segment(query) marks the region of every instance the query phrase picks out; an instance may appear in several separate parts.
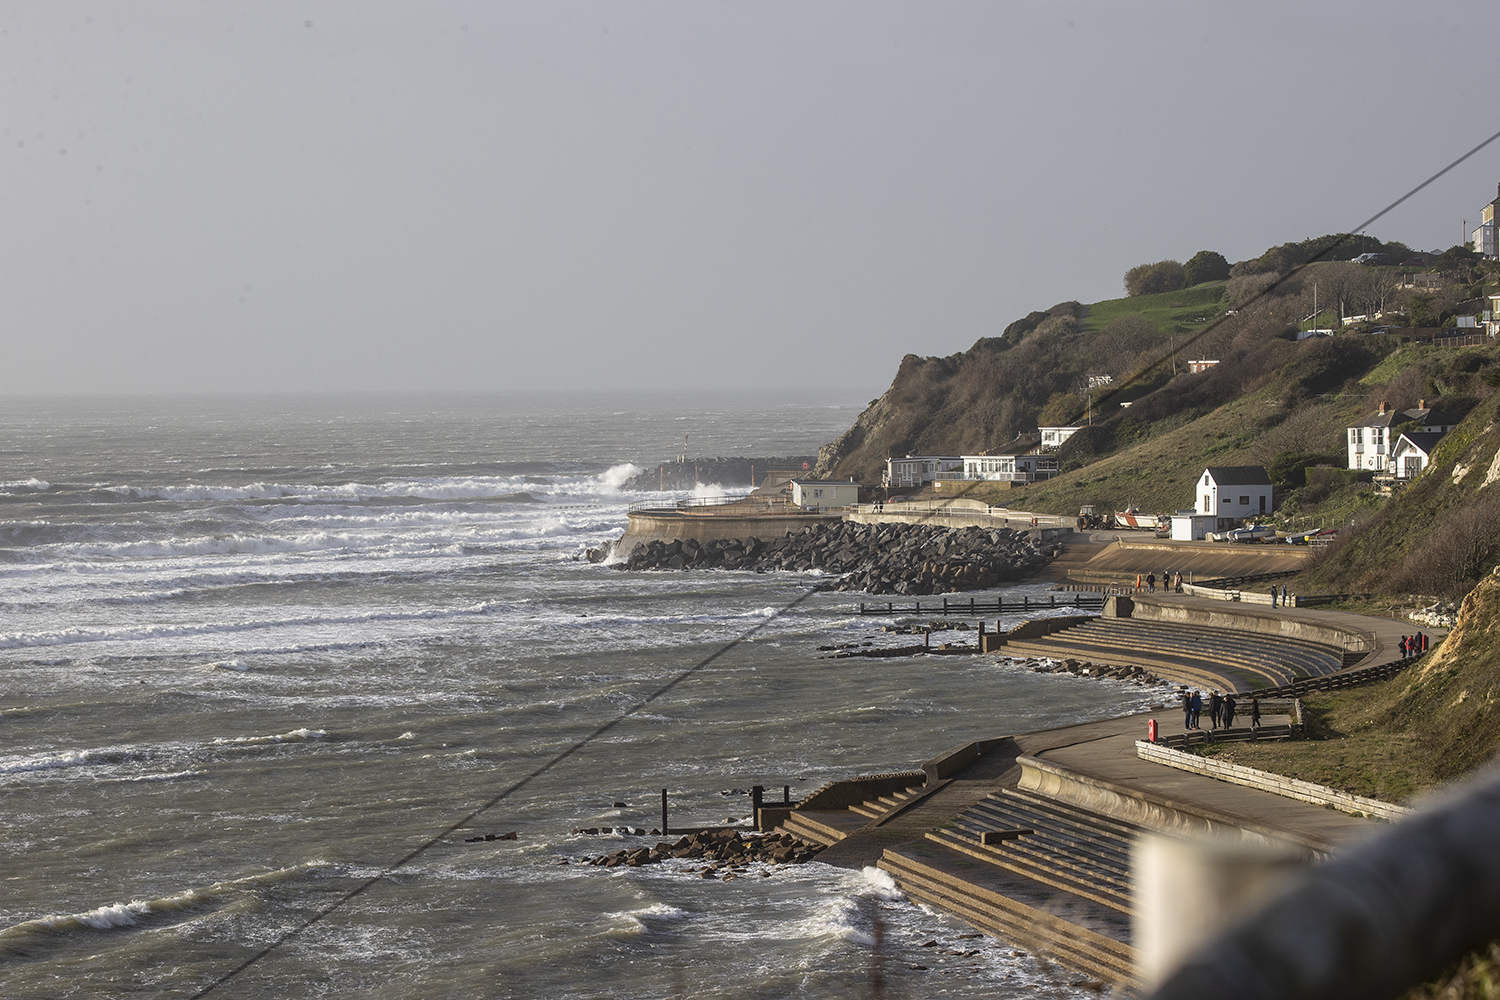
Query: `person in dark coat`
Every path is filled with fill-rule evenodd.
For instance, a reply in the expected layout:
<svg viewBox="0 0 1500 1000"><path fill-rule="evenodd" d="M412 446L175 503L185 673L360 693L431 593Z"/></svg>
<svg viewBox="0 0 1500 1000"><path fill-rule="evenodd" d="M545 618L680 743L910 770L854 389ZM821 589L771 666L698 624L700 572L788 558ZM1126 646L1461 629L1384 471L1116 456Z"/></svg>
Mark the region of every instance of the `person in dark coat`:
<svg viewBox="0 0 1500 1000"><path fill-rule="evenodd" d="M1211 722L1211 728L1216 730L1219 726L1222 707L1222 701L1221 697L1217 691L1212 691L1209 702Z"/></svg>
<svg viewBox="0 0 1500 1000"><path fill-rule="evenodd" d="M1150 573L1146 577L1148 592L1153 593L1155 589L1156 577L1154 573Z"/></svg>
<svg viewBox="0 0 1500 1000"><path fill-rule="evenodd" d="M1182 705L1184 712L1184 729L1192 729L1192 698L1190 692L1184 689L1182 693Z"/></svg>
<svg viewBox="0 0 1500 1000"><path fill-rule="evenodd" d="M1200 715L1202 707L1202 702L1201 693L1195 690L1192 694L1191 701L1191 729L1201 729L1200 722Z"/></svg>
<svg viewBox="0 0 1500 1000"><path fill-rule="evenodd" d="M1260 706L1257 697L1252 697L1251 708L1251 724L1252 730L1259 730L1261 718Z"/></svg>
<svg viewBox="0 0 1500 1000"><path fill-rule="evenodd" d="M1231 727L1233 723L1236 707L1236 699L1231 691L1224 698L1222 709L1223 723L1224 728L1227 729Z"/></svg>
<svg viewBox="0 0 1500 1000"><path fill-rule="evenodd" d="M1400 641L1401 659L1406 660L1409 655L1409 639L1407 635L1402 635Z"/></svg>
<svg viewBox="0 0 1500 1000"><path fill-rule="evenodd" d="M1274 585L1270 588L1271 604L1273 608L1277 606L1278 592L1278 588Z"/></svg>

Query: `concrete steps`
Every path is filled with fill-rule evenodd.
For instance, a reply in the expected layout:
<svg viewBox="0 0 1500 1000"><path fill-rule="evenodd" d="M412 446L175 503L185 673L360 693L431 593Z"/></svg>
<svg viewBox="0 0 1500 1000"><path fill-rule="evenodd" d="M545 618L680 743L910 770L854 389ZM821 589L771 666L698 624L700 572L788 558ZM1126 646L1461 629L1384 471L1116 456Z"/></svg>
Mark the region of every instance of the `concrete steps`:
<svg viewBox="0 0 1500 1000"><path fill-rule="evenodd" d="M1128 989L1140 990L1135 951L1129 943L1129 921L1123 915L1066 893L1031 891L1024 885L1006 883L1006 874L986 867L945 845L920 842L885 851L878 867L890 873L907 896L958 916L980 930L1012 941L1032 952L1084 972L1106 986L1121 985Z"/></svg>
<svg viewBox="0 0 1500 1000"><path fill-rule="evenodd" d="M846 809L833 810L794 810L784 822L777 827L777 831L791 834L807 842L819 844L826 847L838 842L868 822L866 818Z"/></svg>
<svg viewBox="0 0 1500 1000"><path fill-rule="evenodd" d="M1127 914L1131 912L1133 885L1130 864L1131 844L1139 828L1016 790L1002 790L977 804L958 817L952 828L926 833L929 840L982 861Z"/></svg>
<svg viewBox="0 0 1500 1000"><path fill-rule="evenodd" d="M921 786L867 800L862 803L848 807L850 811L870 819L876 819L897 808L913 798L921 791Z"/></svg>
<svg viewBox="0 0 1500 1000"><path fill-rule="evenodd" d="M1202 687L1244 690L1264 686L1280 687L1300 679L1336 673L1347 660L1342 649L1286 638L1231 630L1127 619L1097 618L1036 641L1007 642L1002 651L1009 655L1083 659L1118 666L1142 666L1172 680Z"/></svg>

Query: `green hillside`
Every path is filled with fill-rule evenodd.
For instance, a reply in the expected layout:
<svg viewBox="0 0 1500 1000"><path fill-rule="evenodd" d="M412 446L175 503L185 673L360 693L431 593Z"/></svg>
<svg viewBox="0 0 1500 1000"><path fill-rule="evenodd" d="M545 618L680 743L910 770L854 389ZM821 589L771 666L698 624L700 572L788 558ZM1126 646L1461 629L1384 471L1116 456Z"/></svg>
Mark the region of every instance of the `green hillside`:
<svg viewBox="0 0 1500 1000"><path fill-rule="evenodd" d="M1441 301L1444 315L1475 307L1487 272L1466 261L1461 283L1436 291L1399 291L1395 275L1347 263L1317 264L1255 301L1276 275L1255 273L1167 292L1082 304L1072 301L1029 315L959 354L941 358L906 356L891 386L840 439L820 450L819 473L878 482L887 457L909 454L978 454L1028 450L1037 426L1087 424L1058 451L1062 476L1015 490L1002 483L944 484L943 496L954 492L1013 508L1073 516L1083 504L1159 512L1192 506L1194 479L1206 465L1264 465L1278 482L1278 516L1283 527L1367 525L1324 558L1303 589L1462 594L1497 550L1474 522L1500 523L1500 502L1473 502L1494 455L1495 385L1500 383L1500 346L1434 347L1400 331L1375 335L1363 328L1297 341L1298 327L1333 296L1341 308L1429 309ZM1345 427L1384 401L1401 411L1421 400L1472 416L1438 452L1439 465L1392 501L1379 495L1367 476L1344 470ZM1481 463L1484 467L1439 489L1438 479ZM1188 359L1215 359L1219 364L1197 374L1187 372ZM1108 376L1112 383L1088 390L1089 376ZM1462 553L1448 554L1456 538L1473 541Z"/></svg>

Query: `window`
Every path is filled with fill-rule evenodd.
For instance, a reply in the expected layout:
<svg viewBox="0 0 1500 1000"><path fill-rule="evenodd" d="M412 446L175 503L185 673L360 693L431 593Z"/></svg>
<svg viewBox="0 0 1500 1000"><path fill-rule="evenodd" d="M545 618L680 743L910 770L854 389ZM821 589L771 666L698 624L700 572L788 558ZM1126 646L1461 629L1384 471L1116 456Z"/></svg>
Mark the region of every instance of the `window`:
<svg viewBox="0 0 1500 1000"><path fill-rule="evenodd" d="M813 498L822 498L824 495L824 491L821 489L813 489Z"/></svg>
<svg viewBox="0 0 1500 1000"><path fill-rule="evenodd" d="M1243 495L1239 497L1239 504L1242 506L1248 506L1250 502L1250 497L1247 495Z"/></svg>
<svg viewBox="0 0 1500 1000"><path fill-rule="evenodd" d="M1203 508L1205 512L1211 512L1211 496L1207 494L1203 496Z"/></svg>
<svg viewBox="0 0 1500 1000"><path fill-rule="evenodd" d="M1224 497L1222 500L1222 504L1231 504L1233 500L1229 497Z"/></svg>

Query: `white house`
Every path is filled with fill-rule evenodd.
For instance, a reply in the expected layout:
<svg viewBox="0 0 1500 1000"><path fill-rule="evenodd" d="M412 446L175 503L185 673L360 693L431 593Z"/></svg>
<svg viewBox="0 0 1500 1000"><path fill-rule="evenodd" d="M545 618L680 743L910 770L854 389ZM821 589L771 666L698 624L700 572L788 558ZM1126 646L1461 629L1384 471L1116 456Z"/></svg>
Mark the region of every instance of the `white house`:
<svg viewBox="0 0 1500 1000"><path fill-rule="evenodd" d="M963 459L958 456L916 456L908 455L903 458L888 458L882 485L887 488L901 488L918 487L935 481L941 473L963 469Z"/></svg>
<svg viewBox="0 0 1500 1000"><path fill-rule="evenodd" d="M1210 515L1215 517L1215 531L1231 530L1240 521L1246 518L1270 514L1273 508L1273 486L1263 467L1242 466L1238 467L1208 467L1199 478L1197 490L1199 501L1196 507L1197 515Z"/></svg>
<svg viewBox="0 0 1500 1000"><path fill-rule="evenodd" d="M1217 526L1216 518L1212 515L1201 514L1191 510L1177 512L1171 516L1171 539L1179 541L1205 540L1208 532L1215 530Z"/></svg>
<svg viewBox="0 0 1500 1000"><path fill-rule="evenodd" d="M1400 434L1396 443L1392 446L1390 460L1390 470L1397 479L1413 479L1430 464L1432 451L1445 434L1434 432L1421 432L1413 431Z"/></svg>
<svg viewBox="0 0 1500 1000"><path fill-rule="evenodd" d="M1016 455L978 455L961 457L962 466L960 470L939 475L940 480L997 481L1023 484L1052 478L1060 474L1059 459L1032 453Z"/></svg>
<svg viewBox="0 0 1500 1000"><path fill-rule="evenodd" d="M1056 450L1075 433L1082 429L1081 426L1061 426L1057 427L1039 427L1038 431L1041 437L1040 448L1044 450Z"/></svg>
<svg viewBox="0 0 1500 1000"><path fill-rule="evenodd" d="M1393 471L1390 462L1391 450L1395 443L1392 432L1394 426L1412 421L1419 422L1421 432L1445 434L1460 422L1458 416L1427 407L1427 400L1420 400L1417 408L1397 412L1382 401L1377 410L1364 416L1353 425L1347 427L1348 468L1380 472Z"/></svg>
<svg viewBox="0 0 1500 1000"><path fill-rule="evenodd" d="M791 484L793 504L808 510L817 510L835 507L845 507L857 503L859 486L854 481L834 481L793 479Z"/></svg>

